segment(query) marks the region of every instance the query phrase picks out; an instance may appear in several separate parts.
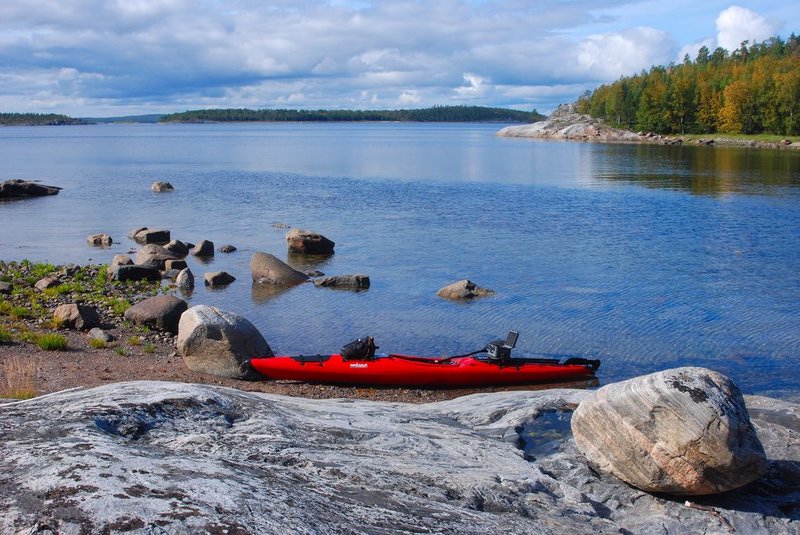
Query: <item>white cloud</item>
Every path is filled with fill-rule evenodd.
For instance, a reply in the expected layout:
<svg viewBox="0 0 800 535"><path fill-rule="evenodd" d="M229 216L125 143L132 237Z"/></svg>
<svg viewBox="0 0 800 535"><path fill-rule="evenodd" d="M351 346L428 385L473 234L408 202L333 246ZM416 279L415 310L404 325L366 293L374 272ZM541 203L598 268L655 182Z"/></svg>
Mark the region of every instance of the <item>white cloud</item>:
<svg viewBox="0 0 800 535"><path fill-rule="evenodd" d="M651 28L641 27L617 32L589 36L578 45L577 64L585 74L591 74L604 81L614 80L620 76L632 74L656 64L662 64L671 59L674 42L666 32Z"/></svg>
<svg viewBox="0 0 800 535"><path fill-rule="evenodd" d="M94 115L96 108L120 108L121 112L173 111L193 107L263 107L291 105L301 107L378 107L390 105L426 106L451 103L537 107L544 112L596 85L673 59L679 47L662 27L664 16L647 24L628 24L621 18L635 5L642 13L652 0L610 0L603 4L604 14L599 14L595 0L491 0L439 0L432 2L401 0L273 0L266 2L243 0L3 0L0 11L0 110L30 111L61 106L64 113ZM736 47L741 39L742 8L728 8L718 19L720 35L736 35ZM764 31L774 32L775 22L748 12L757 25L746 38L763 38Z"/></svg>
<svg viewBox="0 0 800 535"><path fill-rule="evenodd" d="M690 59L694 61L697 57L699 51L704 45L711 53L717 46L715 38L706 38L701 41L685 45L679 50L675 58L675 62L682 62L685 56L688 55Z"/></svg>
<svg viewBox="0 0 800 535"><path fill-rule="evenodd" d="M751 42L764 40L777 34L783 25L780 21L772 20L762 16L748 9L737 6L731 6L720 13L716 20L717 36L717 42L719 46L731 51L738 49L743 41L747 40Z"/></svg>

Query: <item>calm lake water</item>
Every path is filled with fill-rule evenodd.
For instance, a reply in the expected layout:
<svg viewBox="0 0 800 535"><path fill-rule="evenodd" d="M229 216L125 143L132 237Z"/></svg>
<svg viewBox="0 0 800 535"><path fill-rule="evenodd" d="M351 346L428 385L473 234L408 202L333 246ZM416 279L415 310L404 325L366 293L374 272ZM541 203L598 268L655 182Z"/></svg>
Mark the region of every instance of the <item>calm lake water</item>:
<svg viewBox="0 0 800 535"><path fill-rule="evenodd" d="M134 227L168 228L176 239L236 245L239 251L202 263L191 257L187 261L200 281L205 271L227 270L238 279L222 291L198 287L189 304L212 304L245 316L261 330L276 353L330 353L357 336L374 335L382 351L427 354L461 353L476 349L512 328L521 332L517 352L601 358L600 384L675 366L708 366L731 376L745 392L800 399L800 153L740 148L609 145L497 138L498 125L392 124L236 124L232 125L156 125L0 128L0 179L28 178L65 188L58 196L0 204L0 250L4 259L68 262L105 262L136 247L125 235ZM373 287L360 293L301 286L276 294L251 285L249 263L253 251L270 252L286 260L285 229L274 228L274 222L321 232L336 242L336 255L318 262L289 262L302 269L318 269L328 274L368 273ZM436 289L464 277L497 291L495 296L468 303L451 303L435 297ZM95 232L109 232L117 243L109 250L90 248L84 238ZM177 191L166 194L151 193L150 184L157 180L171 181Z"/></svg>

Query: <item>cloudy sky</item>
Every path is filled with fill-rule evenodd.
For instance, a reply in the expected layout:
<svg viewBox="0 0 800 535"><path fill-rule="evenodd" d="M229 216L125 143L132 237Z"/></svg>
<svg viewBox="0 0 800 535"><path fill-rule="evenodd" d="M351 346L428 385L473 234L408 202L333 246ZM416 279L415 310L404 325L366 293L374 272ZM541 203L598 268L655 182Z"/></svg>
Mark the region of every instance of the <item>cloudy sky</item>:
<svg viewBox="0 0 800 535"><path fill-rule="evenodd" d="M735 48L743 41L800 33L800 3L793 1L633 0L303 0L0 0L0 111L58 112L76 116L103 116L176 111L209 107L390 109L439 105L488 105L549 112L560 103L572 101L586 90L657 64L679 61L687 51L694 58L699 46Z"/></svg>

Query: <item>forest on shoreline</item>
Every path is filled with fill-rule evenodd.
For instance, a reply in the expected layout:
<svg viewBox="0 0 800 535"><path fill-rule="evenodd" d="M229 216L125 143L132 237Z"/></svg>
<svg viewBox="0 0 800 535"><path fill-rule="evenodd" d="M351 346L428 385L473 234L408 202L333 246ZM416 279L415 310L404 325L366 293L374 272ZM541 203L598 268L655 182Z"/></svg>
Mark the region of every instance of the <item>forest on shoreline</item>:
<svg viewBox="0 0 800 535"><path fill-rule="evenodd" d="M513 122L526 123L541 120L544 116L535 111L528 112L509 109L474 106L436 106L431 108L419 109L379 110L333 110L249 109L219 109L193 110L163 116L159 122L166 123L246 122L378 122L384 121L397 122Z"/></svg>
<svg viewBox="0 0 800 535"><path fill-rule="evenodd" d="M23 113L0 113L0 125L13 126L45 126L68 125L76 125L87 124L83 120L70 117L65 115L57 114Z"/></svg>
<svg viewBox="0 0 800 535"><path fill-rule="evenodd" d="M733 53L719 47L711 53L706 46L700 48L695 61L686 56L681 64L655 67L636 75L623 77L614 83L602 85L578 100L578 111L603 120L609 125L635 131L646 131L661 134L772 134L789 136L800 135L800 38L793 33L786 41L776 37L751 45L746 41Z"/></svg>

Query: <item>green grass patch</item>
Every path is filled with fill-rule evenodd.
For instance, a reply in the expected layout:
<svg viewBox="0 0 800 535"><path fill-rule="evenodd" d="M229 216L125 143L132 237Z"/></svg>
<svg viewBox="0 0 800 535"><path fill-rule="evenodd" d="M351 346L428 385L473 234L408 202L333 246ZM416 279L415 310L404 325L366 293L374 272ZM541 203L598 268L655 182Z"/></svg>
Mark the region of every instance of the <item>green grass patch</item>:
<svg viewBox="0 0 800 535"><path fill-rule="evenodd" d="M90 347L94 349L101 349L106 347L106 342L103 340L95 338L90 338L89 343Z"/></svg>
<svg viewBox="0 0 800 535"><path fill-rule="evenodd" d="M150 343L146 343L142 348L142 349L144 353L153 354L155 353L157 349L156 346Z"/></svg>
<svg viewBox="0 0 800 535"><path fill-rule="evenodd" d="M129 345L134 346L139 346L143 343L142 342L141 338L138 336L130 336L128 340Z"/></svg>
<svg viewBox="0 0 800 535"><path fill-rule="evenodd" d="M46 333L48 334L43 334L36 337L36 343L41 349L49 351L61 351L66 349L68 343L66 338L62 335L54 333Z"/></svg>
<svg viewBox="0 0 800 535"><path fill-rule="evenodd" d="M116 354L120 356L125 356L125 349L121 346L117 346L115 349Z"/></svg>
<svg viewBox="0 0 800 535"><path fill-rule="evenodd" d="M0 343L7 343L13 341L13 337L11 333L6 329L4 327L0 326Z"/></svg>

